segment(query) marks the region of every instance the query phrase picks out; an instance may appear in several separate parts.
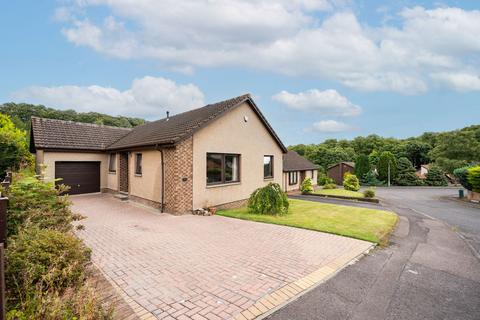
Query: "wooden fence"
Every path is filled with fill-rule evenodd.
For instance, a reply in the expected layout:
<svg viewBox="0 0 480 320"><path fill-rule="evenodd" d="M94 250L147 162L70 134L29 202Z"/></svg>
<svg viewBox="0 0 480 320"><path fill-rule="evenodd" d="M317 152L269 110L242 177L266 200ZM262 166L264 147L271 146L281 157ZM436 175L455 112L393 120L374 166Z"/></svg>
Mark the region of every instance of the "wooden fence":
<svg viewBox="0 0 480 320"><path fill-rule="evenodd" d="M6 222L7 216L8 198L1 194L0 195L0 320L5 320L5 269L5 260L4 262L5 251L7 244L7 227ZM12 181L12 174L9 170L4 180L1 184L3 190L8 191L9 188Z"/></svg>

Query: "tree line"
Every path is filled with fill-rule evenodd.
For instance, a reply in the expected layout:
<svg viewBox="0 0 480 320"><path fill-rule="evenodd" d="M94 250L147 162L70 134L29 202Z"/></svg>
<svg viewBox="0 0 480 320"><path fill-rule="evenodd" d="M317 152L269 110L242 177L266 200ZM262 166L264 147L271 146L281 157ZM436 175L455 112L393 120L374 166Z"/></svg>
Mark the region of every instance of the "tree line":
<svg viewBox="0 0 480 320"><path fill-rule="evenodd" d="M28 132L30 128L30 120L32 116L46 118L89 123L119 127L131 128L145 123L145 119L121 116L112 116L105 114L94 112L83 113L72 110L59 110L41 105L36 105L24 103L6 103L1 105L0 106L0 113L8 115L17 128Z"/></svg>
<svg viewBox="0 0 480 320"><path fill-rule="evenodd" d="M325 172L331 166L343 161L351 161L356 163L356 174L363 182L369 181L375 184L375 179L385 182L390 169L390 176L402 185L411 185L422 184L415 176L415 169L419 169L422 164L432 164L433 172L429 176L442 175L442 171L451 174L455 169L470 166L480 162L480 125L473 125L458 130L442 132L426 132L419 136L405 139L387 138L376 135L359 136L351 140L328 139L318 144L301 144L290 146L289 149L295 151L319 166L321 172Z"/></svg>

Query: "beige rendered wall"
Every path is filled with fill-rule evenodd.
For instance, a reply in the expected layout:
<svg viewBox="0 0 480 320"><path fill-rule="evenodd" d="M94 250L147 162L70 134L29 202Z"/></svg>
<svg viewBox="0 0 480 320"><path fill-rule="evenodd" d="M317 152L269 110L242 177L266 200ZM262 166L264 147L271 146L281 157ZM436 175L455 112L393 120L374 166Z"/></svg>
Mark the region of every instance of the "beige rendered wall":
<svg viewBox="0 0 480 320"><path fill-rule="evenodd" d="M43 156L43 162L46 166L45 173L45 179L48 181L53 181L55 177L55 161L100 161L100 188L107 188L108 154L102 153L73 152L54 152L44 151Z"/></svg>
<svg viewBox="0 0 480 320"><path fill-rule="evenodd" d="M134 196L157 202L161 202L161 190L162 186L161 181L161 155L159 151L155 150L144 150L140 151L130 152L129 157L129 193ZM142 175L140 176L135 174L135 153L142 153ZM117 156L118 160L119 156Z"/></svg>
<svg viewBox="0 0 480 320"><path fill-rule="evenodd" d="M257 188L265 185L269 182L275 182L282 185L282 150L249 105L244 103L194 134L193 139L193 209L209 206L218 205L245 199ZM206 156L207 152L220 153L231 153L240 154L240 183L211 186L206 186ZM263 180L263 155L274 155L274 179ZM248 122L244 121L244 116L248 116Z"/></svg>
<svg viewBox="0 0 480 320"><path fill-rule="evenodd" d="M119 167L119 154L116 154L116 172L110 172L108 167L110 162L110 154L108 154L107 157L107 188L116 191L118 190Z"/></svg>
<svg viewBox="0 0 480 320"><path fill-rule="evenodd" d="M300 188L300 171L297 171L298 179L297 183L292 185L289 184L288 172L284 172L283 175L284 179L283 180L283 185L282 185L286 190L284 191L288 191L297 190Z"/></svg>

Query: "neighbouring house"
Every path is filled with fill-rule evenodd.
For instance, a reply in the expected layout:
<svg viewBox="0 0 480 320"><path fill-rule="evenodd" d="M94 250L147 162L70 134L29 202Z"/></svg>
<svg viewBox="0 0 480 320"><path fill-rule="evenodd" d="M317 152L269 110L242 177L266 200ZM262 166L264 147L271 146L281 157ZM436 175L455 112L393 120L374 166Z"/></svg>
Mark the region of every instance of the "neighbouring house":
<svg viewBox="0 0 480 320"><path fill-rule="evenodd" d="M344 176L347 172L354 174L355 164L354 162L342 162L335 164L327 168L327 176L333 179L337 185L342 185Z"/></svg>
<svg viewBox="0 0 480 320"><path fill-rule="evenodd" d="M424 164L420 166L420 167L416 172L417 177L421 179L426 179L426 176L430 168L430 165L428 164Z"/></svg>
<svg viewBox="0 0 480 320"><path fill-rule="evenodd" d="M318 166L314 164L308 160L304 158L294 151L287 151L289 152L283 155L283 189L286 191L299 190L300 186L304 179L308 177L312 179L313 185L317 185L318 171Z"/></svg>
<svg viewBox="0 0 480 320"><path fill-rule="evenodd" d="M282 183L283 166L282 159L287 150L269 123L249 95L244 95L172 116L152 122L130 129L32 117L30 148L36 155L37 170L44 170L45 179L64 179L60 182L71 187L70 194L98 192L124 193L128 198L159 208L163 211L176 214L186 213L196 209L214 206L233 206L242 204L255 189L271 182Z"/></svg>

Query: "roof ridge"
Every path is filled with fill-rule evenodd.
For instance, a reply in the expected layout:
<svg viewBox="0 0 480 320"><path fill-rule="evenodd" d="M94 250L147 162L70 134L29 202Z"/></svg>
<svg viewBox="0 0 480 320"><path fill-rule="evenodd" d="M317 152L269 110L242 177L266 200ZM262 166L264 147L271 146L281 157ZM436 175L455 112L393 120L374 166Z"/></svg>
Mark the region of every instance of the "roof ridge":
<svg viewBox="0 0 480 320"><path fill-rule="evenodd" d="M76 121L59 119L48 118L33 116L31 116L31 119L47 120L48 121L58 122L65 123L82 125L95 127L104 128L120 129L125 130L132 131L133 128L119 127L107 125L100 124L88 123Z"/></svg>

